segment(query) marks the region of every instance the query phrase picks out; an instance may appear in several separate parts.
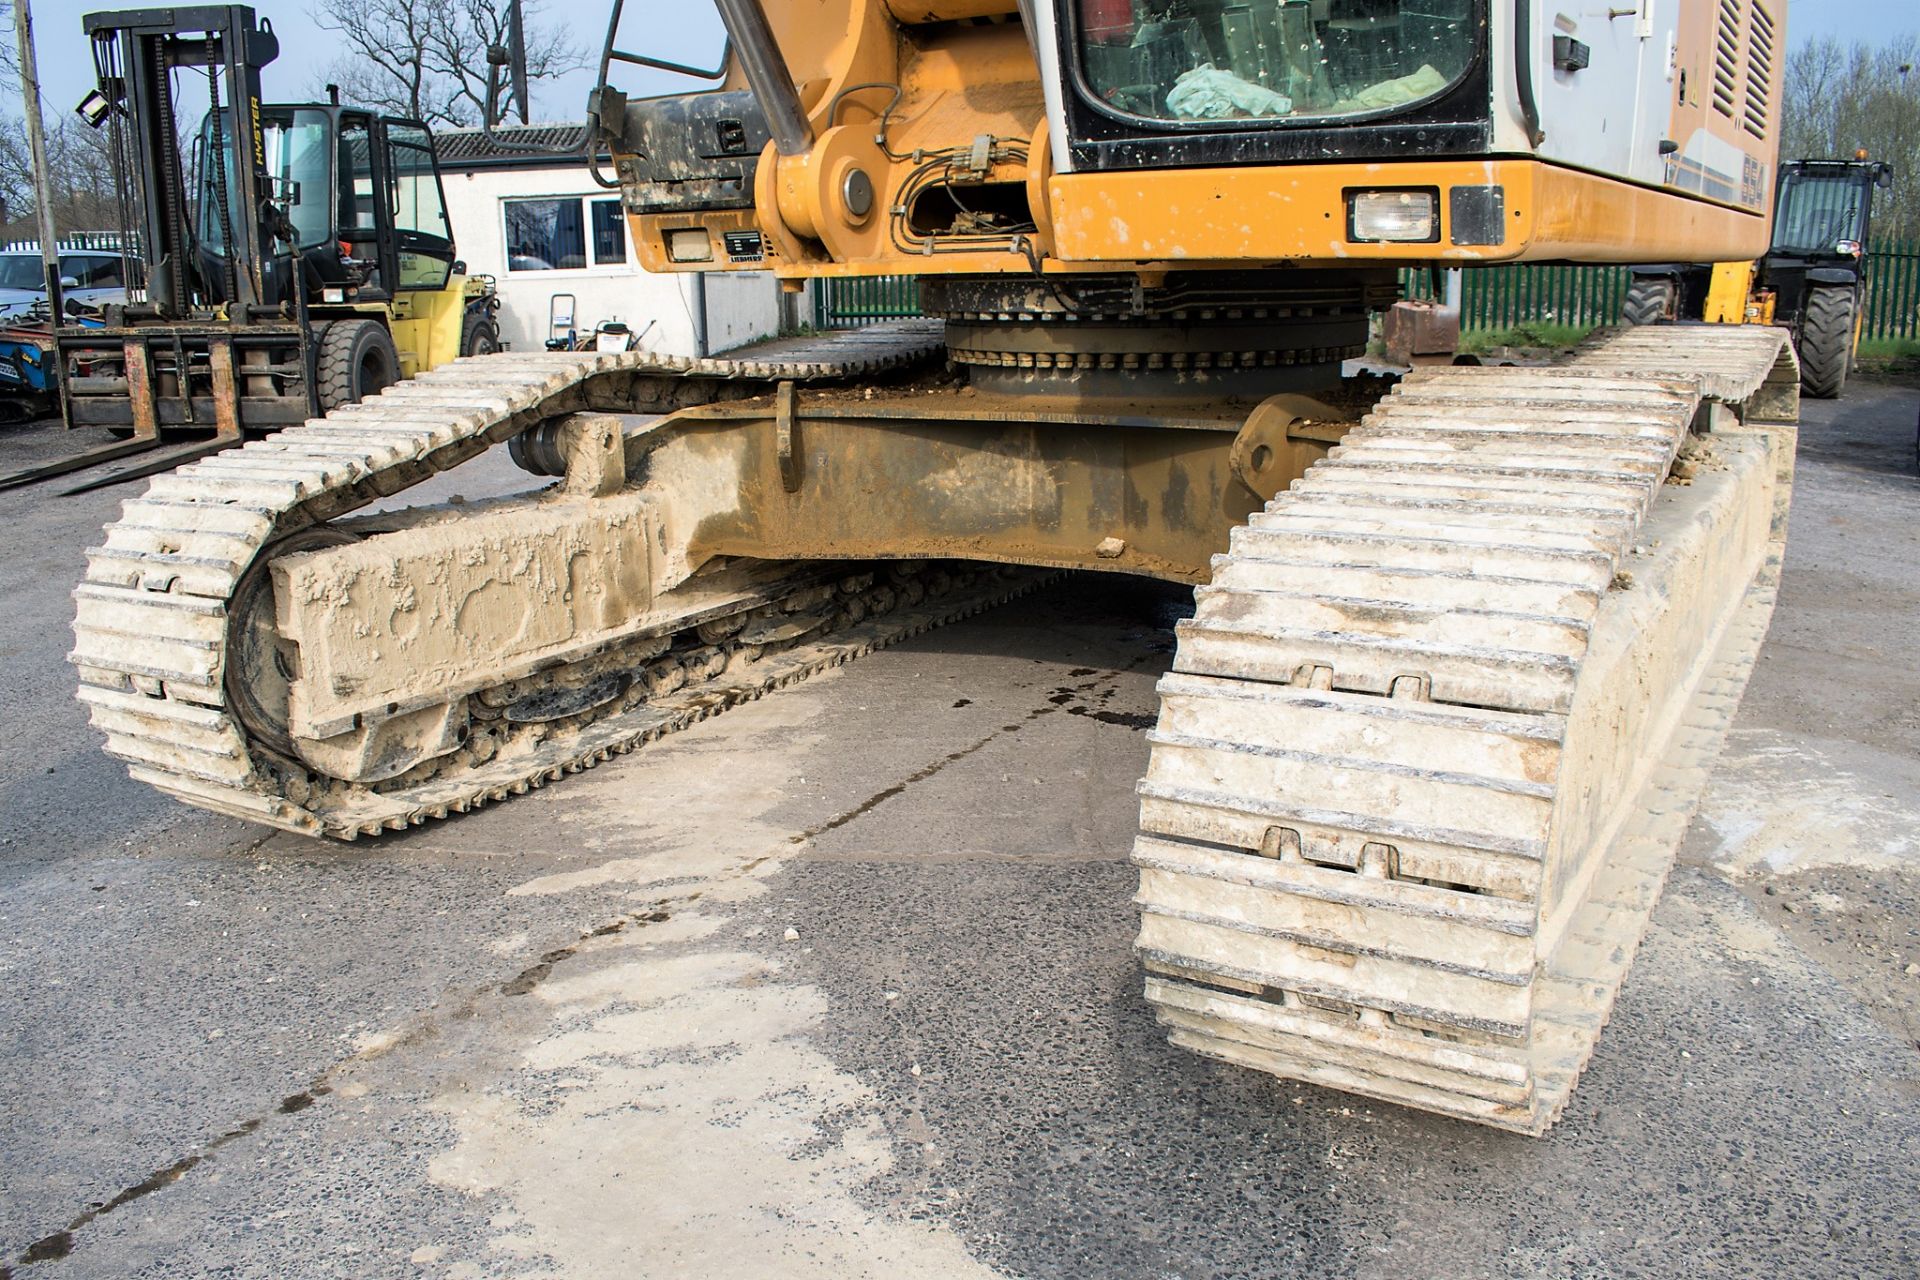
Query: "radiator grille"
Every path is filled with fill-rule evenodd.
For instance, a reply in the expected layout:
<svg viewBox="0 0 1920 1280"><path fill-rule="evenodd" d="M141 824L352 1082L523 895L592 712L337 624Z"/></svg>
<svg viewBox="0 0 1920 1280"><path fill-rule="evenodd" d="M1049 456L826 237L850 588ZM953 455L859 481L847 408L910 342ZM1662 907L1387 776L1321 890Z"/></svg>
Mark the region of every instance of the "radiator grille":
<svg viewBox="0 0 1920 1280"><path fill-rule="evenodd" d="M1742 125L1755 138L1765 137L1769 123L1769 103L1776 58L1776 41L1775 22L1760 0L1752 0L1750 21L1748 29L1748 54L1745 82L1745 100Z"/></svg>
<svg viewBox="0 0 1920 1280"><path fill-rule="evenodd" d="M1711 76L1711 99L1713 108L1729 119L1735 118L1740 76L1740 41L1741 15L1740 0L1719 0L1718 18Z"/></svg>

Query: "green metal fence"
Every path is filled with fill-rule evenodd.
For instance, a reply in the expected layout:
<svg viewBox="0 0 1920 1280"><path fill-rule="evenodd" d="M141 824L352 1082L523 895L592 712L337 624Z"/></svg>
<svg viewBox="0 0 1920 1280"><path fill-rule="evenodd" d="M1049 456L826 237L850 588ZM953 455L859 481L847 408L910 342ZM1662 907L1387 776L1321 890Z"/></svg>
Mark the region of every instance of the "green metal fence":
<svg viewBox="0 0 1920 1280"><path fill-rule="evenodd" d="M1863 336L1876 339L1891 338L1913 339L1920 336L1920 243L1877 242L1869 247L1867 298Z"/></svg>
<svg viewBox="0 0 1920 1280"><path fill-rule="evenodd" d="M1529 264L1464 270L1462 279L1461 320L1462 328L1501 329L1532 323L1588 326L1618 322L1630 282L1627 267L1610 265L1561 266ZM1401 271L1402 295L1419 300L1436 296L1434 273L1425 269Z"/></svg>
<svg viewBox="0 0 1920 1280"><path fill-rule="evenodd" d="M823 330L855 328L889 319L921 315L917 279L910 276L881 276L856 278L823 278L813 282L814 328Z"/></svg>
<svg viewBox="0 0 1920 1280"><path fill-rule="evenodd" d="M1585 326L1618 322L1630 280L1628 267L1612 265L1565 266L1526 264L1466 269L1462 283L1462 328L1505 329L1530 322ZM1867 256L1867 298L1863 337L1874 338L1920 338L1920 243L1875 242ZM917 285L911 276L816 280L813 291L815 328L823 329L854 328L881 320L920 315ZM1415 299L1435 297L1436 274L1424 268L1401 271L1403 295Z"/></svg>

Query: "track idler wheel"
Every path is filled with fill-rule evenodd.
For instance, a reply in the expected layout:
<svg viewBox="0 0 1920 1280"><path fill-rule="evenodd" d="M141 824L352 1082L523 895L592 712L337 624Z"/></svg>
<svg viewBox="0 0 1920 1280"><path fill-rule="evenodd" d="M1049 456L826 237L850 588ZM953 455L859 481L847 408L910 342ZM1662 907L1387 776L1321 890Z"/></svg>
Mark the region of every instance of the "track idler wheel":
<svg viewBox="0 0 1920 1280"><path fill-rule="evenodd" d="M351 544L359 539L354 534L322 525L293 533L264 549L240 580L228 607L229 652L225 672L225 689L228 702L251 739L289 758L299 757L288 727L290 690L298 665L297 648L278 635L271 566L280 557Z"/></svg>

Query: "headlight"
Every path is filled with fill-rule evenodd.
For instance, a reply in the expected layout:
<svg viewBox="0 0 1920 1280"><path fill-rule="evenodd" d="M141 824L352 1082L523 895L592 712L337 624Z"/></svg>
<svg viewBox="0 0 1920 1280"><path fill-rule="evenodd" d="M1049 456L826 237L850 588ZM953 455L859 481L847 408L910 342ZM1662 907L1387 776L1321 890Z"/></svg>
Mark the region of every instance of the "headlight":
<svg viewBox="0 0 1920 1280"><path fill-rule="evenodd" d="M666 232L666 243L669 261L685 263L712 261L713 254L711 240L705 228L672 229Z"/></svg>
<svg viewBox="0 0 1920 1280"><path fill-rule="evenodd" d="M1862 252L1862 246L1860 242L1853 240L1841 240L1836 243L1835 248L1836 253L1846 256L1859 257Z"/></svg>
<svg viewBox="0 0 1920 1280"><path fill-rule="evenodd" d="M1349 239L1358 242L1432 242L1438 240L1437 197L1433 191L1362 191L1349 196Z"/></svg>

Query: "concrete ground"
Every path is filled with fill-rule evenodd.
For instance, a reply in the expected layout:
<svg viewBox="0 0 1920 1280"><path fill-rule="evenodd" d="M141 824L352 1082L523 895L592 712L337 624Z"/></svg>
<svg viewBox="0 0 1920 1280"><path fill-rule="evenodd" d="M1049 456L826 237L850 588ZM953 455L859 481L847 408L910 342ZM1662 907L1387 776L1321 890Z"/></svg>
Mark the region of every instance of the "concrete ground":
<svg viewBox="0 0 1920 1280"><path fill-rule="evenodd" d="M0 495L0 1199L0 1276L42 1277L1470 1277L1913 1276L1920 1267L1920 935L1920 493L1912 447L1919 393L1856 383L1843 403L1807 405L1789 568L1773 632L1725 756L1596 1058L1559 1127L1534 1142L1212 1064L1168 1047L1137 995L1128 850L1154 695L1184 591L1083 577L710 721L637 755L460 821L357 845L318 844L188 810L128 780L85 725L64 655L81 555L126 490L60 500L44 489ZM0 430L9 467L68 446L42 426ZM492 472L449 480L471 494L503 479Z"/></svg>

